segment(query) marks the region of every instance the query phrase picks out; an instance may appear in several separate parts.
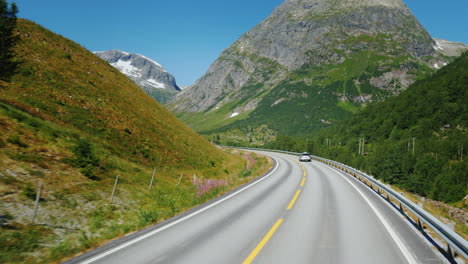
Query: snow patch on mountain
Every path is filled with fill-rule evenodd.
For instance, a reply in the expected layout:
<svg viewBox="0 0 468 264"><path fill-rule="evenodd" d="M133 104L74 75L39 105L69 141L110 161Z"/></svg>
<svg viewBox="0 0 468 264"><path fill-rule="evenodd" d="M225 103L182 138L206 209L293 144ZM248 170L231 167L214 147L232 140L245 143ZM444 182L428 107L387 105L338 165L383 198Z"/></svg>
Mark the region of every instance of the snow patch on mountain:
<svg viewBox="0 0 468 264"><path fill-rule="evenodd" d="M109 63L123 73L128 76L138 77L142 77L141 70L134 66L133 66L131 61L127 61L119 60L118 61L114 63Z"/></svg>
<svg viewBox="0 0 468 264"><path fill-rule="evenodd" d="M108 62L111 65L127 76L132 80L151 96L161 102L165 102L174 96L181 90L177 85L174 77L163 68L161 64L143 55L116 50L106 51L94 52L94 54Z"/></svg>
<svg viewBox="0 0 468 264"><path fill-rule="evenodd" d="M164 84L153 79L148 79L147 82L148 83L156 87L157 88L166 89L166 88L165 84Z"/></svg>
<svg viewBox="0 0 468 264"><path fill-rule="evenodd" d="M460 56L464 51L468 50L468 45L458 42L453 42L443 39L433 38L435 45L432 47L436 50L447 56Z"/></svg>

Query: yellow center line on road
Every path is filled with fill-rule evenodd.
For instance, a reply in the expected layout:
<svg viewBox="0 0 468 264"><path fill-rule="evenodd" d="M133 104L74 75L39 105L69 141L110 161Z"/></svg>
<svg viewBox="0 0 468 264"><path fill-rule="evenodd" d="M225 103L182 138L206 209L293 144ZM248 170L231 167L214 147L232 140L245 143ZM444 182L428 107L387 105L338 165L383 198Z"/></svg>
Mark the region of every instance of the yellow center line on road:
<svg viewBox="0 0 468 264"><path fill-rule="evenodd" d="M303 177L306 177L307 176L305 168L302 164L298 163L302 169L303 173Z"/></svg>
<svg viewBox="0 0 468 264"><path fill-rule="evenodd" d="M253 262L256 257L274 234L277 230L283 221L282 217L281 219L277 220L277 221L261 241L256 247L250 254L243 263L244 264L249 264ZM294 205L302 189L298 189L289 204L286 210L291 210ZM301 182L300 187L303 187L305 183L307 174L306 171L305 167L297 161L296 161L301 168L303 172L303 177Z"/></svg>
<svg viewBox="0 0 468 264"><path fill-rule="evenodd" d="M301 168L303 172L303 177L306 177L307 175L305 167L299 162L299 161L288 158L291 160L292 160L298 164Z"/></svg>
<svg viewBox="0 0 468 264"><path fill-rule="evenodd" d="M289 204L287 210L290 210L293 206L297 199L301 191L300 189L298 190L297 190L295 195Z"/></svg>
<svg viewBox="0 0 468 264"><path fill-rule="evenodd" d="M306 179L305 176L302 180L301 185L300 183L300 187L303 187Z"/></svg>
<svg viewBox="0 0 468 264"><path fill-rule="evenodd" d="M257 246L251 253L243 263L244 264L250 264L260 252L266 244L276 231L279 227L283 221L283 219L279 219L273 226L270 230L265 236L262 240Z"/></svg>

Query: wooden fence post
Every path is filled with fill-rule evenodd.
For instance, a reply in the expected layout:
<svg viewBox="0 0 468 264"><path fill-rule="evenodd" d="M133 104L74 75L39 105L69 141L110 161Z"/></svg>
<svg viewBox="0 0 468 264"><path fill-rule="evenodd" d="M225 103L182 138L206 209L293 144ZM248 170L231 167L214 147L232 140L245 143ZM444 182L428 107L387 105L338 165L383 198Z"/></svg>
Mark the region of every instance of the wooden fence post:
<svg viewBox="0 0 468 264"><path fill-rule="evenodd" d="M112 203L114 196L116 188L118 182L119 176L117 176L114 184L113 189L110 200L110 203Z"/></svg>
<svg viewBox="0 0 468 264"><path fill-rule="evenodd" d="M153 172L149 187L150 192L151 191L155 175L156 169L156 167Z"/></svg>
<svg viewBox="0 0 468 264"><path fill-rule="evenodd" d="M35 220L36 218L39 205L40 198L43 185L43 183L40 183L38 189L38 193L37 191L36 198L34 207L34 211L32 220L32 224L35 224Z"/></svg>

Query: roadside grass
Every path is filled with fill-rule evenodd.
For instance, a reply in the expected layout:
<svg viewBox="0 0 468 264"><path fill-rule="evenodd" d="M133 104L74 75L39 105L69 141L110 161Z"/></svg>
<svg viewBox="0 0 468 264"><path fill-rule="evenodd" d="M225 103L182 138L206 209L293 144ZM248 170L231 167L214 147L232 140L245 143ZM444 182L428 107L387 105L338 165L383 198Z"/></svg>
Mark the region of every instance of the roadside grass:
<svg viewBox="0 0 468 264"><path fill-rule="evenodd" d="M269 164L258 156L257 166L263 165L265 169L253 167L251 175L243 178L237 176L246 166L246 162L240 153L230 150L221 150L186 126L148 96L130 80L113 67L79 45L32 22L20 19L17 30L19 40L16 50L17 59L22 62L10 83L1 82L0 91L0 263L57 263L76 254L96 247L108 241L167 219L225 192L258 176L257 172L266 170ZM199 179L216 181L229 180L229 185L211 189L199 197L192 181L194 176ZM43 184L37 216L33 226L34 202L39 184ZM120 178L111 204L110 199L116 176ZM154 168L156 172L152 190L149 186Z"/></svg>
<svg viewBox="0 0 468 264"><path fill-rule="evenodd" d="M77 253L95 248L110 240L117 238L167 219L216 197L264 173L272 164L267 158L253 154L249 156L256 160L253 167L247 169L248 165L244 152L228 149L222 150L232 159L213 159L208 161L209 166L199 169L192 169L181 166L160 166L153 168L128 160L112 153L106 143L77 130L64 127L31 115L5 104L0 104L0 137L5 143L0 149L0 195L2 202L0 209L0 219L5 219L0 226L0 263L58 263ZM193 183L194 179L224 181L228 183L198 196L197 187ZM33 206L39 183L44 183L36 225L30 225ZM80 165L83 160L96 164L95 178L89 177L81 169ZM115 179L118 174L119 178L113 203L109 201ZM149 186L154 168L156 172L151 192ZM30 155L39 158L18 158L19 155L25 156ZM5 140L13 135L13 140ZM16 244L15 250L10 249ZM29 123L39 124L34 126Z"/></svg>

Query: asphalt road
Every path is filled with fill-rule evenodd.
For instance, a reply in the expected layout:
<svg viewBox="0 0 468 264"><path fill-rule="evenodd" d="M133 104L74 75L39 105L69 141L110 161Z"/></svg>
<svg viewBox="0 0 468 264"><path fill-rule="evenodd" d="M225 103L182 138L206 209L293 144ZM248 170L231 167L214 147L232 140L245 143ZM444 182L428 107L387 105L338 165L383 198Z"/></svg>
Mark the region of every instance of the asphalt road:
<svg viewBox="0 0 468 264"><path fill-rule="evenodd" d="M401 216L374 193L352 177L316 161L309 163L298 163L297 157L275 153L266 153L276 160L276 167L269 174L249 185L196 210L130 238L115 242L90 254L85 255L66 263L107 263L111 264L148 263L269 263L291 264L310 263L383 263L445 263L420 237L418 233L403 220Z"/></svg>

